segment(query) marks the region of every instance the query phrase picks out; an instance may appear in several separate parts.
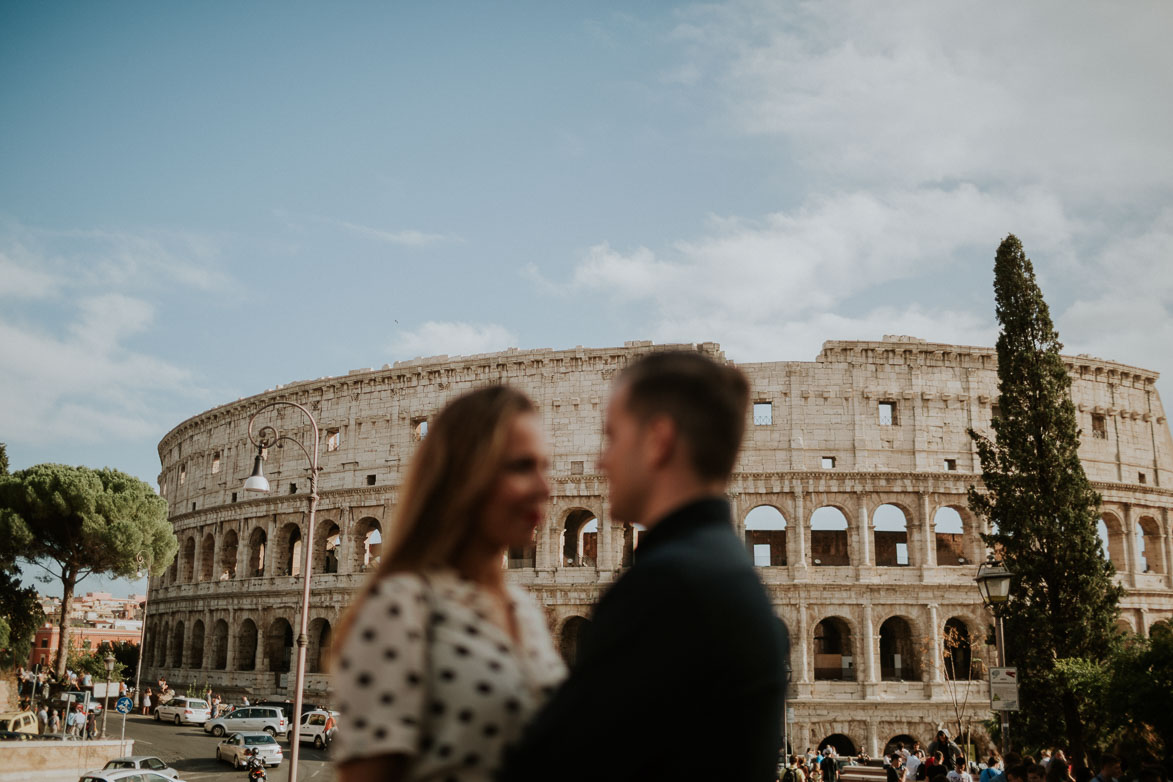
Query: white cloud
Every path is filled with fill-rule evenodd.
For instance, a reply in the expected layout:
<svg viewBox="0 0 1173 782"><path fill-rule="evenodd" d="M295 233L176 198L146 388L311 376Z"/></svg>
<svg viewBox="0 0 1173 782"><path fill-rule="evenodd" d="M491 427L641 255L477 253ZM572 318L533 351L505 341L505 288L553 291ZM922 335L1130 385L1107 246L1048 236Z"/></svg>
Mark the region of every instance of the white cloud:
<svg viewBox="0 0 1173 782"><path fill-rule="evenodd" d="M392 341L391 352L398 358L406 359L439 355L467 355L497 351L518 345L517 335L503 326L496 324L475 324L464 322L447 322L427 321L416 329L400 331Z"/></svg>
<svg viewBox="0 0 1173 782"><path fill-rule="evenodd" d="M59 279L35 268L27 261L21 262L12 256L13 247L6 250L0 250L0 297L37 299L48 297L56 291L61 283Z"/></svg>
<svg viewBox="0 0 1173 782"><path fill-rule="evenodd" d="M458 237L444 234L429 233L413 229L405 229L394 231L389 231L333 218L323 217L316 217L315 219L358 235L395 245L410 247L422 247L442 242L459 241Z"/></svg>

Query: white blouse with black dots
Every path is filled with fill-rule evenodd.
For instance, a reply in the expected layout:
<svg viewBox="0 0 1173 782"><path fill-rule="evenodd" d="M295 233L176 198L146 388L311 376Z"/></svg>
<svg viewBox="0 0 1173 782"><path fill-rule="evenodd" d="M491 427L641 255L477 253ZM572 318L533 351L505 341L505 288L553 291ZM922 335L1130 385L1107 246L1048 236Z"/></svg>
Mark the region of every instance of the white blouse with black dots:
<svg viewBox="0 0 1173 782"><path fill-rule="evenodd" d="M460 579L453 571L437 571L426 574L397 574L382 580L360 608L337 661L333 694L341 717L334 754L336 762L400 752L411 757L407 779L470 782L491 779L499 767L505 747L520 737L525 725L565 675L565 667L553 646L542 610L532 596L519 587L508 585L508 593L521 638L520 644L489 618L493 598L478 585Z"/></svg>

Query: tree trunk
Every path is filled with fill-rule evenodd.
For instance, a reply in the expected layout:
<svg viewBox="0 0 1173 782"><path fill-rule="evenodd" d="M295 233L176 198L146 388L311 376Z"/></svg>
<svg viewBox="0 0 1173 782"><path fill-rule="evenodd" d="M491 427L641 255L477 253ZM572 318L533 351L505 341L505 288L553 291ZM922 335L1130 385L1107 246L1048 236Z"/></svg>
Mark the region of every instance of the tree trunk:
<svg viewBox="0 0 1173 782"><path fill-rule="evenodd" d="M63 592L59 620L59 641L55 663L56 676L59 681L63 680L65 676L69 646L69 615L72 604L77 577L77 572L75 568L64 568L62 574Z"/></svg>
<svg viewBox="0 0 1173 782"><path fill-rule="evenodd" d="M1065 728L1070 753L1068 759L1072 764L1087 766L1087 761L1084 740L1083 722L1074 695L1068 690L1064 690L1062 697L1062 702L1064 714Z"/></svg>

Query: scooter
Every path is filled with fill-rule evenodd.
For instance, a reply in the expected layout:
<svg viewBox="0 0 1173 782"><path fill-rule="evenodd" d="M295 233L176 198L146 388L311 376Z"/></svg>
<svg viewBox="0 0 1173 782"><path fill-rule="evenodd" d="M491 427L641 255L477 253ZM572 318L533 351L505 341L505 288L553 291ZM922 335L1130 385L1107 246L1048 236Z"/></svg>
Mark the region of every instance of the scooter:
<svg viewBox="0 0 1173 782"><path fill-rule="evenodd" d="M267 776L264 763L259 756L258 750L254 749L251 751L247 766L249 782L256 782L259 780L266 780Z"/></svg>

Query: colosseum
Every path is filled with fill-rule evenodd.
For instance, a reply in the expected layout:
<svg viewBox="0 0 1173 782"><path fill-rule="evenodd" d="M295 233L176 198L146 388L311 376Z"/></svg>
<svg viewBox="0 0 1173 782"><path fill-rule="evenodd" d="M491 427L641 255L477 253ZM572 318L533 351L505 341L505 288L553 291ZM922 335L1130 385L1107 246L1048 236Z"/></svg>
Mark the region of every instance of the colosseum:
<svg viewBox="0 0 1173 782"><path fill-rule="evenodd" d="M650 342L632 342L619 349L519 350L465 357L434 357L282 386L210 410L177 425L160 443L160 490L168 500L180 554L168 570L151 578L144 658L147 681L163 675L174 685L207 684L232 696L291 698L303 545L311 546L312 599L307 652L307 699L329 701L330 679L324 665L332 629L374 563L410 456L442 404L464 391L493 381L514 384L536 399L553 442L553 496L547 521L529 548L507 552L508 578L531 589L545 606L556 641L570 663L595 601L631 561L641 531L610 518L605 481L595 470L609 383L634 356L655 349ZM877 754L892 740L910 737L926 743L939 725L958 725L958 708L973 728L990 714L985 667L992 663L991 621L974 585L977 563L985 558L980 525L966 507L966 491L981 471L966 429L988 430L999 400L993 349L930 343L902 336L876 342L830 341L813 362L741 363L752 383L754 405L738 467L729 490L736 525L792 638L788 737L795 748L827 744ZM1173 617L1173 443L1155 384L1158 373L1086 356L1066 357L1082 432L1082 463L1103 498L1101 537L1125 589L1121 628L1144 634L1158 620ZM254 456L246 436L249 416L274 399L296 401L312 410L321 427L321 499L312 540L306 539L308 470L300 448L271 449L265 470L274 490L258 500L242 493ZM296 408L266 411L263 420L310 445L311 431ZM690 347L723 360L718 344L704 343Z"/></svg>

